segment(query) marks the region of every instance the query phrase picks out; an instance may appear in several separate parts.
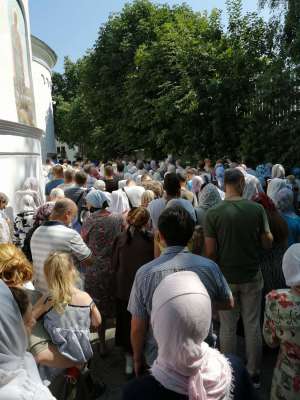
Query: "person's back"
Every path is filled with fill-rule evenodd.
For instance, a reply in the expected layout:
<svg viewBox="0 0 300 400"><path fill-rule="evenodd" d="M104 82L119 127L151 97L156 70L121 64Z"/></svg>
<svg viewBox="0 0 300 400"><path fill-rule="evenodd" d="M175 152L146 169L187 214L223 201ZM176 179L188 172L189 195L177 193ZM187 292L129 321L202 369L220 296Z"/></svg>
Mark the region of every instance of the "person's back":
<svg viewBox="0 0 300 400"><path fill-rule="evenodd" d="M52 180L45 185L45 194L47 198L47 200L50 195L51 190L64 183L64 172L63 168L59 163L52 168L53 178Z"/></svg>
<svg viewBox="0 0 300 400"><path fill-rule="evenodd" d="M267 228L268 224L263 206L243 198L235 200L225 199L223 202L207 211L205 221L205 228L206 236L212 235L217 239L218 253L218 262L226 278L232 283L239 283L248 282L258 273L259 253L261 246L261 240L260 236Z"/></svg>
<svg viewBox="0 0 300 400"><path fill-rule="evenodd" d="M192 254L185 248L193 233L195 224L189 213L179 205L166 208L161 215L159 219L159 234L162 240L166 242L167 247L159 258L157 258L139 269L136 274L128 305L128 310L132 315L132 327L136 322L147 321L151 313L153 293L160 282L167 276L175 272L182 271L191 271L196 273L200 278L207 290L211 298L213 303L218 303L221 307L231 308L231 293L224 277L216 264L212 261L206 258ZM157 347L150 328L145 343L145 353L146 361L150 367L156 356ZM140 354L135 354L138 359ZM135 350L134 341L133 348Z"/></svg>
<svg viewBox="0 0 300 400"><path fill-rule="evenodd" d="M204 223L205 245L205 252L208 257L219 262L220 267L231 288L234 299L234 309L219 312L220 320L220 343L221 351L226 354L236 353L237 344L236 337L237 323L241 315L243 320L245 333L247 360L247 369L254 383L259 387L259 377L261 364L262 344L260 321L260 312L263 283L262 275L259 266L259 255L262 248L270 248L273 240L265 210L261 205L241 198L245 187L245 176L239 169L228 169L225 173L224 182L226 197L224 201L207 212Z"/></svg>
<svg viewBox="0 0 300 400"><path fill-rule="evenodd" d="M66 225L69 225L77 214L77 207L70 199L64 199L56 202L56 203L52 212L50 221L46 222L35 231L31 239L30 246L33 260L34 280L35 288L43 293L47 293L48 288L43 271L44 263L49 254L54 251L65 251L71 253L77 261L85 261L91 256L91 252L87 247L78 233Z"/></svg>

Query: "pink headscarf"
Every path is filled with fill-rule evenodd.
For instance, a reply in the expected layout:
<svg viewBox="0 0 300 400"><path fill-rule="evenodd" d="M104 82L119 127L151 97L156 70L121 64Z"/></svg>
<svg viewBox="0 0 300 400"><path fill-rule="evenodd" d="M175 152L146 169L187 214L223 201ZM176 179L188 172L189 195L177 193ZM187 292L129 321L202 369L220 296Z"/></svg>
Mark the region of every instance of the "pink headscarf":
<svg viewBox="0 0 300 400"><path fill-rule="evenodd" d="M218 351L209 347L204 341L208 334L211 322L211 302L208 293L197 275L192 272L184 271L169 275L161 282L155 291L153 296L151 320L154 336L158 344L158 356L153 365L151 371L156 380L169 390L188 396L190 400L211 400L230 399L232 386L232 371L229 363L223 355Z"/></svg>

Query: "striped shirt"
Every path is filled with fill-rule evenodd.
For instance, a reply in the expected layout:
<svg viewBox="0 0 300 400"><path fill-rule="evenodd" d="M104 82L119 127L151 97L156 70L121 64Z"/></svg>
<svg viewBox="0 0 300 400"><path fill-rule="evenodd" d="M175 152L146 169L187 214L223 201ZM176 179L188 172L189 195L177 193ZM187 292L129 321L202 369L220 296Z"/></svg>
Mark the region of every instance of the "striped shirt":
<svg viewBox="0 0 300 400"><path fill-rule="evenodd" d="M71 253L75 260L81 262L90 256L91 252L84 242L80 235L74 230L57 221L48 221L34 232L30 244L33 262L34 282L35 288L44 294L48 294L48 288L44 274L44 263L50 253L56 251L62 251Z"/></svg>
<svg viewBox="0 0 300 400"><path fill-rule="evenodd" d="M170 274L181 271L191 271L197 274L206 288L212 302L216 302L223 303L228 301L232 295L229 287L224 277L216 263L206 258L192 254L187 250L181 246L173 246L165 249L161 256L140 268L136 274L129 301L128 310L134 317L146 320L150 318L152 306L152 298L155 290L161 281ZM153 336L151 326L147 334L144 352L147 364L151 366L157 355L157 345Z"/></svg>

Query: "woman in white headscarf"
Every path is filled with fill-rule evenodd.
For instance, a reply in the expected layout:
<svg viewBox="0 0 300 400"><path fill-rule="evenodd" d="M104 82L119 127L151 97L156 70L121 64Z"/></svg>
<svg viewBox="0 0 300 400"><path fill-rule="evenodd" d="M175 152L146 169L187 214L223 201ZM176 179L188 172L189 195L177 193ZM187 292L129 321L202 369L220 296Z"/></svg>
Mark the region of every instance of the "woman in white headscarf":
<svg viewBox="0 0 300 400"><path fill-rule="evenodd" d="M0 299L1 303L0 326L0 400L41 400L55 400L47 388L42 384L35 361L32 355L26 351L28 345L26 332L20 312L11 292L4 283L0 280Z"/></svg>
<svg viewBox="0 0 300 400"><path fill-rule="evenodd" d="M285 171L284 167L280 164L274 164L272 168L272 178L277 178L284 179L285 177Z"/></svg>
<svg viewBox="0 0 300 400"><path fill-rule="evenodd" d="M266 298L265 315L263 332L266 343L271 347L280 347L278 358L274 371L270 398L273 400L299 400L300 396L300 320L299 316L300 304L300 244L293 244L286 252L283 258L282 268L286 283L289 289L283 289L275 290L269 293Z"/></svg>
<svg viewBox="0 0 300 400"><path fill-rule="evenodd" d="M127 212L130 208L127 195L126 194L123 189L118 189L117 191L113 191L111 194L111 203L109 209L110 212L115 213L122 214Z"/></svg>
<svg viewBox="0 0 300 400"><path fill-rule="evenodd" d="M288 187L288 186L285 180L280 178L273 178L268 182L267 193L268 197L274 202L276 201L276 197L278 192L282 189Z"/></svg>
<svg viewBox="0 0 300 400"><path fill-rule="evenodd" d="M15 212L18 213L22 212L22 205L23 197L27 195L29 195L32 197L36 207L37 208L42 205L42 199L40 193L39 185L37 179L33 177L31 177L26 179L21 190L18 190L15 195L16 207Z"/></svg>
<svg viewBox="0 0 300 400"><path fill-rule="evenodd" d="M253 399L253 389L249 383L249 377L241 365L236 359L232 368L229 361L217 350L209 347L204 341L208 334L211 322L211 302L207 291L198 277L194 272L184 271L170 274L159 284L154 293L152 303L151 324L154 336L158 346L158 356L150 370L152 375L133 382L126 387L123 396L123 400L149 399L162 400L168 399L187 400L206 400ZM238 393L233 393L233 385L237 387Z"/></svg>

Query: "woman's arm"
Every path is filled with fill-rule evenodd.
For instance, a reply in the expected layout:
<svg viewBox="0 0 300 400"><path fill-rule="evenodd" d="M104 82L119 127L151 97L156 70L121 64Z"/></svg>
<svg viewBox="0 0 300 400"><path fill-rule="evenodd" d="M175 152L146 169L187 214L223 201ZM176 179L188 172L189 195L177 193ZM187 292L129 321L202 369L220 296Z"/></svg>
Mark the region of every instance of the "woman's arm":
<svg viewBox="0 0 300 400"><path fill-rule="evenodd" d="M92 327L97 328L101 325L102 320L101 315L96 305L93 303L91 306L91 323Z"/></svg>
<svg viewBox="0 0 300 400"><path fill-rule="evenodd" d="M274 308L276 300L272 300L272 294L275 292L271 292L266 298L266 301L264 317L263 332L263 336L268 346L272 348L278 347L280 344L280 339L277 337L276 332L276 325L274 321L273 314L271 310ZM274 304L271 306L272 302Z"/></svg>

